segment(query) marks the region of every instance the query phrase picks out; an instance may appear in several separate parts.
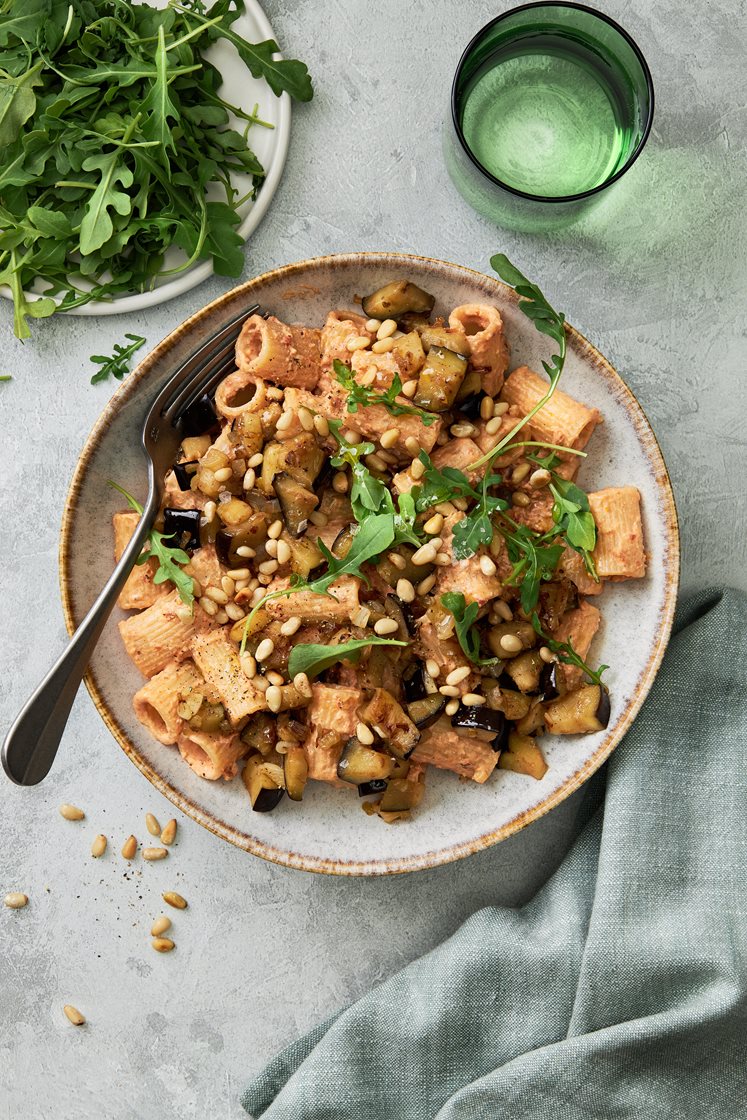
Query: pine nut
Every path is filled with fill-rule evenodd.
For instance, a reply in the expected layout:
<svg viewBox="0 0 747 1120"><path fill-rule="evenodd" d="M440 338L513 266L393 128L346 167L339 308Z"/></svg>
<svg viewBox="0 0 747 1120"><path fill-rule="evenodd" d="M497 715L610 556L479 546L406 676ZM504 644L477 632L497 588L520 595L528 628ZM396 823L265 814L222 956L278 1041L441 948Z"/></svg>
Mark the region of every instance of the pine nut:
<svg viewBox="0 0 747 1120"><path fill-rule="evenodd" d="M81 1026L85 1024L86 1020L80 1011L72 1005L64 1005L63 1010L65 1015L72 1025Z"/></svg>
<svg viewBox="0 0 747 1120"><path fill-rule="evenodd" d="M314 417L311 411L303 405L298 410L298 417L302 427L305 431L310 432L314 430Z"/></svg>
<svg viewBox="0 0 747 1120"><path fill-rule="evenodd" d="M515 635L507 634L501 637L499 643L502 649L511 653L517 653L522 650L523 644L519 638Z"/></svg>
<svg viewBox="0 0 747 1120"><path fill-rule="evenodd" d="M276 519L270 526L268 529L268 537L271 539L278 539L280 536L284 527L282 519Z"/></svg>
<svg viewBox="0 0 747 1120"><path fill-rule="evenodd" d="M494 415L494 417L487 421L485 431L489 436L496 435L500 430L502 426L502 418L498 415Z"/></svg>
<svg viewBox="0 0 747 1120"><path fill-rule="evenodd" d="M265 638L260 641L255 653L256 662L262 662L268 659L274 651L275 646L273 640L269 638Z"/></svg>
<svg viewBox="0 0 747 1120"><path fill-rule="evenodd" d="M423 527L425 532L430 535L438 535L442 530L444 523L444 518L442 514L436 513L426 521Z"/></svg>
<svg viewBox="0 0 747 1120"><path fill-rule="evenodd" d="M314 510L309 515L309 522L317 527L322 528L326 526L329 522L328 516L319 510Z"/></svg>
<svg viewBox="0 0 747 1120"><path fill-rule="evenodd" d="M121 850L122 857L129 861L133 859L137 850L137 840L134 835L130 835L125 841Z"/></svg>
<svg viewBox="0 0 747 1120"><path fill-rule="evenodd" d="M447 501L438 504L434 507L436 512L440 513L445 517L449 516L455 512L456 506L451 501Z"/></svg>
<svg viewBox="0 0 747 1120"><path fill-rule="evenodd" d="M161 953L171 952L175 947L175 942L171 939L167 937L154 937L151 942L153 949Z"/></svg>
<svg viewBox="0 0 747 1120"><path fill-rule="evenodd" d="M235 593L235 584L234 579L230 576L226 575L221 578L221 587L225 594L227 595L228 599L232 598Z"/></svg>
<svg viewBox="0 0 747 1120"><path fill-rule="evenodd" d="M401 571L406 568L406 560L399 554L394 552L390 552L387 557L394 567Z"/></svg>
<svg viewBox="0 0 747 1120"><path fill-rule="evenodd" d="M458 699L450 699L446 705L444 710L446 715L449 716L455 715L461 705Z"/></svg>
<svg viewBox="0 0 747 1120"><path fill-rule="evenodd" d="M104 855L107 847L107 837L102 834L98 834L94 839L91 846L91 854L93 858L99 858Z"/></svg>
<svg viewBox="0 0 747 1120"><path fill-rule="evenodd" d="M380 437L380 443L383 448L388 450L396 445L400 437L400 430L395 427L386 430Z"/></svg>
<svg viewBox="0 0 747 1120"><path fill-rule="evenodd" d="M527 508L530 504L530 498L526 493L519 491L513 492L511 497L512 505L518 507Z"/></svg>
<svg viewBox="0 0 747 1120"><path fill-rule="evenodd" d="M426 661L426 670L430 677L435 680L440 676L441 668L435 660L430 659Z"/></svg>
<svg viewBox="0 0 747 1120"><path fill-rule="evenodd" d="M385 339L379 339L374 342L371 347L372 352L379 354L390 352L394 347L394 341L390 338Z"/></svg>
<svg viewBox="0 0 747 1120"><path fill-rule="evenodd" d="M273 558L276 558L277 556L278 541L274 539L269 539L265 544L265 548L268 555Z"/></svg>
<svg viewBox="0 0 747 1120"><path fill-rule="evenodd" d="M299 616L293 616L285 621L280 628L280 633L284 636L291 636L297 632L303 622Z"/></svg>
<svg viewBox="0 0 747 1120"><path fill-rule="evenodd" d="M245 652L243 655L240 655L240 662L242 670L247 679L253 679L256 675L257 669L256 660L252 655Z"/></svg>
<svg viewBox="0 0 747 1120"><path fill-rule="evenodd" d="M300 672L293 679L293 686L300 694L306 697L311 697L313 693L312 686L306 673Z"/></svg>
<svg viewBox="0 0 747 1120"><path fill-rule="evenodd" d="M193 594L196 599L198 599L202 596L203 592L202 586L198 580L193 577L192 583L193 585Z"/></svg>
<svg viewBox="0 0 747 1120"><path fill-rule="evenodd" d="M346 341L346 349L350 352L354 352L368 347L371 341L368 336L358 335L349 337Z"/></svg>
<svg viewBox="0 0 747 1120"><path fill-rule="evenodd" d="M231 570L231 577L234 581L236 583L242 580L248 580L250 576L250 569L245 567L246 568L235 568ZM237 586L234 590L239 590Z"/></svg>
<svg viewBox="0 0 747 1120"><path fill-rule="evenodd" d="M369 746L374 743L374 735L368 725L362 722L358 722L356 729L356 737L361 744Z"/></svg>
<svg viewBox="0 0 747 1120"><path fill-rule="evenodd" d="M446 684L451 685L458 685L470 675L471 670L469 666L460 666L449 673L446 678Z"/></svg>
<svg viewBox="0 0 747 1120"><path fill-rule="evenodd" d="M461 699L463 704L470 707L481 706L486 703L486 698L480 694L474 693L465 693Z"/></svg>
<svg viewBox="0 0 747 1120"><path fill-rule="evenodd" d="M9 892L4 899L4 905L11 909L19 909L23 908L27 905L29 900L27 894L20 892Z"/></svg>
<svg viewBox="0 0 747 1120"><path fill-rule="evenodd" d="M271 576L278 570L279 566L277 559L271 559L259 564L258 570L262 575Z"/></svg>
<svg viewBox="0 0 747 1120"><path fill-rule="evenodd" d="M177 830L177 821L173 818L167 822L162 831L160 838L162 843L168 846L172 845L175 839Z"/></svg>
<svg viewBox="0 0 747 1120"><path fill-rule="evenodd" d="M270 711L275 713L279 712L282 704L282 690L276 685L270 685L267 690L265 696Z"/></svg>
<svg viewBox="0 0 747 1120"><path fill-rule="evenodd" d="M405 382L402 387L402 395L410 399L412 399L416 394L418 387L418 382L416 379L412 379Z"/></svg>
<svg viewBox="0 0 747 1120"><path fill-rule="evenodd" d="M433 588L436 582L436 575L433 573L420 582L417 587L417 593L421 596L427 595Z"/></svg>
<svg viewBox="0 0 747 1120"><path fill-rule="evenodd" d="M482 555L479 561L480 571L486 576L493 576L496 572L496 564L489 555Z"/></svg>
<svg viewBox="0 0 747 1120"><path fill-rule="evenodd" d="M459 697L459 689L455 686L447 685L443 685L439 687L439 692L443 695L450 698Z"/></svg>
<svg viewBox="0 0 747 1120"><path fill-rule="evenodd" d="M242 484L244 491L250 491L254 488L256 481L256 471L252 468L248 468L243 478Z"/></svg>
<svg viewBox="0 0 747 1120"><path fill-rule="evenodd" d="M163 899L168 905L181 910L187 909L188 905L187 901L179 893L172 891L167 891L162 894Z"/></svg>
<svg viewBox="0 0 747 1120"><path fill-rule="evenodd" d="M146 813L145 819L148 832L152 835L160 837L161 829L159 822L154 815L150 813Z"/></svg>
<svg viewBox="0 0 747 1120"><path fill-rule="evenodd" d="M229 597L227 593L220 588L214 587L208 587L205 592L205 596L217 604L224 605L228 602Z"/></svg>
<svg viewBox="0 0 747 1120"><path fill-rule="evenodd" d="M282 413L276 422L276 432L282 432L288 430L293 422L294 414L290 410Z"/></svg>
<svg viewBox="0 0 747 1120"><path fill-rule="evenodd" d="M547 664L551 664L555 662L556 658L550 648L546 646L542 646L539 650L539 657Z"/></svg>
<svg viewBox="0 0 747 1120"><path fill-rule="evenodd" d="M210 616L214 616L217 612L218 608L216 603L209 598L203 596L198 600L198 604L204 612Z"/></svg>
<svg viewBox="0 0 747 1120"><path fill-rule="evenodd" d="M425 464L419 459L413 459L410 466L410 473L413 479L418 480L424 476L426 469Z"/></svg>
<svg viewBox="0 0 747 1120"><path fill-rule="evenodd" d="M375 318L371 318L365 322L365 328L368 332L374 333L378 330L382 323L381 319Z"/></svg>
<svg viewBox="0 0 747 1120"><path fill-rule="evenodd" d="M358 378L358 383L364 387L370 387L377 381L377 369L372 369Z"/></svg>
<svg viewBox="0 0 747 1120"><path fill-rule="evenodd" d="M290 560L292 553L288 542L279 539L277 547L277 559L279 564L285 564Z"/></svg>
<svg viewBox="0 0 747 1120"><path fill-rule="evenodd" d="M436 556L434 561L437 566L443 567L451 565L452 561L451 557L448 553L444 552L438 552Z"/></svg>
<svg viewBox="0 0 747 1120"><path fill-rule="evenodd" d="M394 319L388 318L383 321L377 331L377 340L382 340L391 337L397 330L397 324Z"/></svg>
<svg viewBox="0 0 747 1120"><path fill-rule="evenodd" d="M374 631L377 635L382 636L394 633L398 630L398 624L394 619L388 618L384 618L377 621L374 626Z"/></svg>
<svg viewBox="0 0 747 1120"><path fill-rule="evenodd" d="M482 399L480 406L480 415L483 420L488 421L494 416L495 403L494 398L487 396Z"/></svg>
<svg viewBox="0 0 747 1120"><path fill-rule="evenodd" d="M400 600L405 603L409 603L413 602L416 596L415 588L410 580L404 578L397 580L396 589L396 593Z"/></svg>
<svg viewBox="0 0 747 1120"><path fill-rule="evenodd" d="M519 484L530 474L532 467L530 463L525 462L518 465L513 469L511 479L514 484Z"/></svg>
<svg viewBox="0 0 747 1120"><path fill-rule="evenodd" d="M472 436L476 433L476 428L470 423L457 423L450 426L450 434L456 438L468 438Z"/></svg>
<svg viewBox="0 0 747 1120"><path fill-rule="evenodd" d="M249 546L239 546L236 550L236 554L243 559L253 559L256 555L256 551Z"/></svg>
<svg viewBox="0 0 747 1120"><path fill-rule="evenodd" d="M348 482L346 474L341 471L334 474L332 484L333 489L336 493L345 494L348 489Z"/></svg>
<svg viewBox="0 0 747 1120"><path fill-rule="evenodd" d="M150 862L165 859L169 854L167 849L162 847L147 847L142 850L142 855L143 859Z"/></svg>
<svg viewBox="0 0 747 1120"><path fill-rule="evenodd" d="M540 468L532 473L529 480L530 486L535 489L540 489L546 487L551 480L551 475L550 471L544 468Z"/></svg>
<svg viewBox="0 0 747 1120"><path fill-rule="evenodd" d="M504 600L494 600L492 604L492 609L505 621L513 621L513 613L509 605Z"/></svg>
<svg viewBox="0 0 747 1120"><path fill-rule="evenodd" d="M285 683L282 674L275 671L268 671L265 675L269 685L281 686Z"/></svg>
<svg viewBox="0 0 747 1120"><path fill-rule="evenodd" d="M225 608L225 612L228 618L232 621L238 621L245 617L245 612L237 603L228 603Z"/></svg>
<svg viewBox="0 0 747 1120"><path fill-rule="evenodd" d="M232 470L230 466L220 468L214 472L214 478L216 482L221 483L229 480L232 476Z"/></svg>
<svg viewBox="0 0 747 1120"><path fill-rule="evenodd" d="M318 434L323 438L329 437L329 425L327 419L319 415L314 415L314 426Z"/></svg>
<svg viewBox="0 0 747 1120"><path fill-rule="evenodd" d="M72 804L64 803L59 808L59 812L63 818L69 821L78 821L85 818L85 812Z"/></svg>
<svg viewBox="0 0 747 1120"><path fill-rule="evenodd" d="M269 682L262 676L257 676L254 681L254 685L258 690L264 694L269 686Z"/></svg>
<svg viewBox="0 0 747 1120"><path fill-rule="evenodd" d="M171 928L172 924L171 919L164 915L159 917L155 920L151 929L151 933L152 937L158 937Z"/></svg>
<svg viewBox="0 0 747 1120"><path fill-rule="evenodd" d="M248 463L248 467L252 468L256 468L263 463L264 456L263 452L258 452L249 458Z"/></svg>
<svg viewBox="0 0 747 1120"><path fill-rule="evenodd" d="M418 549L412 556L412 563L417 566L421 566L433 563L436 557L437 549L433 542L429 542Z"/></svg>
<svg viewBox="0 0 747 1120"><path fill-rule="evenodd" d="M509 406L508 402L496 402L494 412L494 416L502 416L506 414L509 410Z"/></svg>
<svg viewBox="0 0 747 1120"><path fill-rule="evenodd" d="M203 518L200 520L205 524L210 524L215 519L217 507L215 501L210 501L206 502L203 512Z"/></svg>

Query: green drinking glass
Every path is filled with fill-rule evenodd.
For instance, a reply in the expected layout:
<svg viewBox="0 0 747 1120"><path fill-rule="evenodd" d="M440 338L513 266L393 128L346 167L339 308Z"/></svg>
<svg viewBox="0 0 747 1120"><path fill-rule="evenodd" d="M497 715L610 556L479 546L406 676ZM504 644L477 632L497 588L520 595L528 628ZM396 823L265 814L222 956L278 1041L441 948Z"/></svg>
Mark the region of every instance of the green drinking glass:
<svg viewBox="0 0 747 1120"><path fill-rule="evenodd" d="M473 38L462 55L454 79L451 98L451 121L446 130L445 151L448 170L459 191L474 208L503 227L537 232L560 228L574 221L627 172L642 151L651 128L654 108L654 91L650 72L640 49L626 31L604 14L581 4L542 2L523 5L496 17Z"/></svg>

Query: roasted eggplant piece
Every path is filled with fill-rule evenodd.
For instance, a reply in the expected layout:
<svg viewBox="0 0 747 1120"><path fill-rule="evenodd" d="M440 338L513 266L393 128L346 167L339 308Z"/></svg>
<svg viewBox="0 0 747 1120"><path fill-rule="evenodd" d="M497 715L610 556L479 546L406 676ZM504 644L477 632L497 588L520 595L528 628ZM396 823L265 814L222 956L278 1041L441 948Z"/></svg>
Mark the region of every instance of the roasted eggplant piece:
<svg viewBox="0 0 747 1120"><path fill-rule="evenodd" d="M413 662L405 671L402 680L403 692L404 698L408 705L417 700L424 698L427 694L427 690L425 686L425 680L426 672L424 666L419 662Z"/></svg>
<svg viewBox="0 0 747 1120"><path fill-rule="evenodd" d="M407 313L430 314L435 303L435 297L426 292L411 282L401 280L386 284L362 300L362 308L367 317L383 320L390 318L397 320Z"/></svg>
<svg viewBox="0 0 747 1120"><path fill-rule="evenodd" d="M180 418L180 422L183 435L188 437L201 435L210 430L217 422L217 416L212 399L207 393L203 393L184 411Z"/></svg>
<svg viewBox="0 0 747 1120"><path fill-rule="evenodd" d="M217 531L215 539L216 550L219 560L227 566L241 568L247 566L247 559L238 554L239 547L248 547L256 550L263 544L267 536L267 529L270 523L270 519L267 514L250 510L250 516L236 527L232 529L225 527ZM226 505L231 503L222 503Z"/></svg>
<svg viewBox="0 0 747 1120"><path fill-rule="evenodd" d="M515 658L523 650L530 649L536 644L537 636L531 623L519 620L508 622L499 623L491 627L487 636L489 648L494 655L504 660ZM521 648L514 651L507 651L501 644L502 637L516 637L521 643Z"/></svg>
<svg viewBox="0 0 747 1120"><path fill-rule="evenodd" d="M317 544L306 536L296 539L291 538L287 542L291 550L291 569L303 579L307 579L311 573L324 562L324 558Z"/></svg>
<svg viewBox="0 0 747 1120"><path fill-rule="evenodd" d="M390 587L395 588L399 579L404 578L416 585L432 573L435 567L433 564L420 566L412 564L412 557L416 550L408 545L402 545L395 551L405 562L404 568L397 567L389 558L388 554L383 555L377 562L376 567L378 573L381 577Z"/></svg>
<svg viewBox="0 0 747 1120"><path fill-rule="evenodd" d="M230 440L237 457L250 458L262 450L264 439L261 419L259 413L244 411L234 421L230 433Z"/></svg>
<svg viewBox="0 0 747 1120"><path fill-rule="evenodd" d="M544 711L544 705L540 697L536 697L531 700L530 706L525 716L516 722L515 726L515 730L521 734L526 735L534 735L545 730Z"/></svg>
<svg viewBox="0 0 747 1120"><path fill-rule="evenodd" d="M422 698L415 700L407 704L407 712L410 718L419 730L427 728L437 721L446 706L447 699L437 691Z"/></svg>
<svg viewBox="0 0 747 1120"><path fill-rule="evenodd" d="M387 781L383 779L375 779L370 781L359 784L358 789L359 796L362 797L383 792L387 787Z"/></svg>
<svg viewBox="0 0 747 1120"><path fill-rule="evenodd" d="M192 479L198 468L198 463L196 459L188 462L178 462L173 465L173 469L176 480L180 490L184 492L190 490Z"/></svg>
<svg viewBox="0 0 747 1120"><path fill-rule="evenodd" d="M222 524L229 529L235 529L247 521L253 515L253 509L249 504L238 498L231 498L227 501L222 501L217 508L217 514Z"/></svg>
<svg viewBox="0 0 747 1120"><path fill-rule="evenodd" d="M421 340L423 348L427 353L431 348L438 347L443 348L465 357L469 355L469 346L466 335L462 331L436 324L427 324L421 331Z"/></svg>
<svg viewBox="0 0 747 1120"><path fill-rule="evenodd" d="M420 336L416 331L410 331L394 340L391 352L396 360L403 382L416 376L423 366L426 358Z"/></svg>
<svg viewBox="0 0 747 1120"><path fill-rule="evenodd" d="M559 696L558 666L556 662L544 663L540 674L539 685L539 690L541 698L547 701L552 700Z"/></svg>
<svg viewBox="0 0 747 1120"><path fill-rule="evenodd" d="M352 544L353 539L358 529L358 525L353 522L342 529L335 538L333 542L330 550L337 559L344 559Z"/></svg>
<svg viewBox="0 0 747 1120"><path fill-rule="evenodd" d="M362 719L369 724L383 741L392 754L401 759L407 758L420 740L420 732L412 720L392 694L384 688L376 688L372 698L362 711Z"/></svg>
<svg viewBox="0 0 747 1120"><path fill-rule="evenodd" d="M443 347L432 347L429 352L425 364L420 372L414 403L427 411L438 412L448 411L454 403L467 371L467 361L465 357Z"/></svg>
<svg viewBox="0 0 747 1120"><path fill-rule="evenodd" d="M252 809L257 812L268 812L273 810L281 800L284 793L282 771L278 765L266 762L262 755L253 755L247 761L242 774L243 781L249 795Z"/></svg>
<svg viewBox="0 0 747 1120"><path fill-rule="evenodd" d="M337 766L337 776L342 780L358 786L364 783L376 780L386 780L392 772L394 765L394 760L388 755L360 743L357 739L353 737L347 741Z"/></svg>
<svg viewBox="0 0 747 1120"><path fill-rule="evenodd" d="M256 752L265 757L269 756L274 750L277 739L277 720L267 712L256 712L249 720L241 732L241 740L250 747L252 752Z"/></svg>
<svg viewBox="0 0 747 1120"><path fill-rule="evenodd" d="M417 807L422 800L425 788L423 783L405 778L392 778L388 783L387 787L378 806L379 812L405 812Z"/></svg>
<svg viewBox="0 0 747 1120"><path fill-rule="evenodd" d="M288 473L283 471L276 475L273 480L273 488L280 504L282 515L289 533L295 538L300 537L308 527L310 514L315 510L319 503L318 497Z"/></svg>
<svg viewBox="0 0 747 1120"><path fill-rule="evenodd" d="M508 749L503 751L498 762L498 768L528 775L538 780L542 779L548 768L541 751L534 738L523 735L515 731L511 731L508 737Z"/></svg>
<svg viewBox="0 0 747 1120"><path fill-rule="evenodd" d="M415 621L408 607L397 595L389 594L384 601L384 608L387 616L397 623L398 631L392 636L399 640L408 641L414 633Z"/></svg>
<svg viewBox="0 0 747 1120"><path fill-rule="evenodd" d="M296 801L301 801L308 775L308 763L303 747L290 747L284 757L283 766L286 791L290 799Z"/></svg>
<svg viewBox="0 0 747 1120"><path fill-rule="evenodd" d="M322 467L325 457L325 453L311 433L304 431L291 438L283 441L272 441L265 446L260 481L262 491L266 494L271 494L274 477L284 471L306 487L311 488Z"/></svg>
<svg viewBox="0 0 747 1120"><path fill-rule="evenodd" d="M201 548L200 531L201 511L197 509L185 509L165 508L163 513L164 519L164 536L173 538L169 543L172 547L180 547L189 552Z"/></svg>
<svg viewBox="0 0 747 1120"><path fill-rule="evenodd" d="M586 734L602 730L607 727L610 716L610 703L608 691L600 685L592 685L583 687L549 703L545 709L545 722L549 733L560 735Z"/></svg>
<svg viewBox="0 0 747 1120"><path fill-rule="evenodd" d="M540 686L540 677L544 664L537 650L529 650L506 662L505 669L520 691L524 693L536 693Z"/></svg>
<svg viewBox="0 0 747 1120"><path fill-rule="evenodd" d="M492 709L485 705L475 706L461 705L451 718L451 725L457 728L478 729L490 732L496 735L501 735L506 722L503 712Z"/></svg>

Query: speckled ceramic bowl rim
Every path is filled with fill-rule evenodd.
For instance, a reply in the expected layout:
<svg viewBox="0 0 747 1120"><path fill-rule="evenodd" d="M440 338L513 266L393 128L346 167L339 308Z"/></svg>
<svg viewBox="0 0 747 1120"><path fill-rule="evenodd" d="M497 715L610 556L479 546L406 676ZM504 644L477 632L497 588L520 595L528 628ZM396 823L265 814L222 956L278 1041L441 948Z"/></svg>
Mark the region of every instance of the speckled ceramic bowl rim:
<svg viewBox="0 0 747 1120"><path fill-rule="evenodd" d="M365 876L402 873L447 864L494 845L546 814L576 790L602 765L630 727L651 687L667 646L673 621L679 580L679 531L673 491L661 450L640 403L610 364L574 327L568 325L568 345L593 366L621 399L634 426L654 478L662 504L665 545L665 592L659 620L659 634L624 711L594 754L558 788L538 804L522 812L503 825L470 840L420 854L381 860L331 860L279 848L243 833L208 812L170 784L136 749L103 697L92 669L85 676L86 685L100 716L126 754L155 787L185 813L219 837L269 861L297 869L338 875ZM459 272L467 279L493 283L507 302L519 303L514 291L499 281L461 265L417 255L392 252L361 252L323 256L286 265L265 273L223 294L190 317L163 339L135 369L111 399L87 439L71 481L62 522L60 546L60 586L65 623L70 634L75 630L74 592L69 579L71 540L82 483L100 440L120 409L127 404L177 341L240 294L255 296L269 280L291 279L333 266L406 265L410 262Z"/></svg>

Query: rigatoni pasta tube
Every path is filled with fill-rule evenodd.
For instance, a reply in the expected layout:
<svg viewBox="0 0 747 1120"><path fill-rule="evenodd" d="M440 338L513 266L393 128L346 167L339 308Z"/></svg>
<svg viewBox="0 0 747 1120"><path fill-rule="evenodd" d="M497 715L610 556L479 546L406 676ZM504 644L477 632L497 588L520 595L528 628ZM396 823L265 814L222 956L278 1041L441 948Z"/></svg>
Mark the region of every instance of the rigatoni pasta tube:
<svg viewBox="0 0 747 1120"><path fill-rule="evenodd" d="M587 407L557 388L552 397L532 418L528 426L538 439L549 443L568 446L580 451L586 446L596 426L602 419L597 409ZM527 367L522 366L512 372L507 379L501 393L501 399L516 407L525 416L548 392L549 382ZM562 452L560 457L569 458L571 453ZM522 434L519 439L528 438Z"/></svg>
<svg viewBox="0 0 747 1120"><path fill-rule="evenodd" d="M127 652L143 675L151 677L165 668L167 664L188 649L191 640L196 631L195 617L199 608L195 608L195 615L190 616L176 591L160 598L144 611L121 622L119 628Z"/></svg>
<svg viewBox="0 0 747 1120"><path fill-rule="evenodd" d="M118 605L122 610L143 609L150 606L167 591L163 586L152 583L156 568L156 563L152 558L146 562L133 567L117 600ZM133 511L118 511L113 516L114 548L114 560L118 563L135 530L140 518L139 514Z"/></svg>
<svg viewBox="0 0 747 1120"><path fill-rule="evenodd" d="M474 367L482 372L482 388L490 396L494 396L500 391L509 360L509 349L504 335L502 317L496 308L489 305L477 304L465 304L454 309L449 316L449 325L451 329L462 332L466 337L470 353L469 356Z"/></svg>
<svg viewBox="0 0 747 1120"><path fill-rule="evenodd" d="M265 319L259 315L253 315L246 320L236 344L236 361L239 369L259 379L268 379L279 385L288 385L299 388L314 389L321 373L320 331L315 328L287 325L271 315Z"/></svg>
<svg viewBox="0 0 747 1120"><path fill-rule="evenodd" d="M177 711L181 701L199 692L201 698L212 698L207 696L209 690L204 679L190 659L180 663L172 662L156 675L134 695L133 704L136 716L158 741L167 745L175 744L185 723Z"/></svg>
<svg viewBox="0 0 747 1120"><path fill-rule="evenodd" d="M564 616L552 637L559 642L570 643L575 651L581 658L585 659L601 621L601 613L597 608L582 600L578 607ZM584 679L582 670L574 666L561 663L559 667L561 677L567 690L579 687Z"/></svg>
<svg viewBox="0 0 747 1120"><path fill-rule="evenodd" d="M219 628L209 633L196 636L192 643L192 653L195 663L208 684L215 691L225 708L232 726L238 726L254 713L267 708L264 693L243 673L237 648L224 630Z"/></svg>
<svg viewBox="0 0 747 1120"><path fill-rule="evenodd" d="M238 734L228 735L221 735L187 729L178 737L177 746L182 757L199 776L208 780L216 780L222 777L228 781L236 775L238 761L248 753L249 747L243 743Z"/></svg>
<svg viewBox="0 0 747 1120"><path fill-rule="evenodd" d="M589 493L588 498L591 511L597 526L597 543L592 555L598 574L602 577L614 580L644 577L646 565L641 515L640 494L636 487L619 487Z"/></svg>

